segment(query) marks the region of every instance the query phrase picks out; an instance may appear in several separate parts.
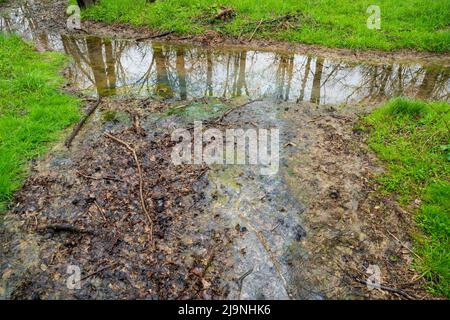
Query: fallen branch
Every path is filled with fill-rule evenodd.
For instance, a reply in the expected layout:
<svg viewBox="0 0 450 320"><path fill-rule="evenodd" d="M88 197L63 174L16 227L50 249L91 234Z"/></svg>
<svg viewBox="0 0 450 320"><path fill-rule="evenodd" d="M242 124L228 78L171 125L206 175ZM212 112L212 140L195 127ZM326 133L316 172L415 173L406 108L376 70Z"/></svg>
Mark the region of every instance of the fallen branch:
<svg viewBox="0 0 450 320"><path fill-rule="evenodd" d="M252 100L248 102L233 108L232 108L224 113L223 115L216 120L215 119L214 123L218 123L223 121L225 117L229 115L231 113L237 110L250 104L258 101L262 101L264 99L260 98L258 99Z"/></svg>
<svg viewBox="0 0 450 320"><path fill-rule="evenodd" d="M218 14L213 17L213 21L216 20L222 20L227 19L232 17L236 14L233 8L225 7L221 9L221 10Z"/></svg>
<svg viewBox="0 0 450 320"><path fill-rule="evenodd" d="M117 262L110 265L108 265L104 267L81 278L80 281L85 280L103 271L111 268L114 267L120 263Z"/></svg>
<svg viewBox="0 0 450 320"><path fill-rule="evenodd" d="M138 159L135 149L130 146L129 144L118 138L114 136L109 133L106 133L106 136L111 139L118 143L123 145L128 150L132 153L134 159L137 167L139 178L139 188L140 200L142 208L147 219L147 224L150 228L150 234L151 242L153 242L153 222L147 209L146 206L143 193L143 183L144 185L141 165Z"/></svg>
<svg viewBox="0 0 450 320"><path fill-rule="evenodd" d="M144 37L136 39L137 43L138 42L146 40L154 39L164 37L173 33L175 32L173 31L168 31L166 32L165 32L155 35Z"/></svg>
<svg viewBox="0 0 450 320"><path fill-rule="evenodd" d="M70 148L70 146L73 140L81 129L87 120L90 116L96 109L100 104L101 102L101 98L99 97L94 105L89 108L86 114L80 121L74 129L71 134L65 142L65 146L68 148Z"/></svg>

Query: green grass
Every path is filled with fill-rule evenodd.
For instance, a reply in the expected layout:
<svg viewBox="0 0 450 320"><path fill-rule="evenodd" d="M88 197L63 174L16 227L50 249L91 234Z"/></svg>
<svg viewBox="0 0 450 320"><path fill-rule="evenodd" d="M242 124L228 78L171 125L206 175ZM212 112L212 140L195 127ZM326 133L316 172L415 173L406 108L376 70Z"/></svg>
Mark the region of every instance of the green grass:
<svg viewBox="0 0 450 320"><path fill-rule="evenodd" d="M59 86L63 83L64 79L59 73L60 69L65 61L65 57L57 53L39 53L31 46L16 36L10 36L0 33L0 212L5 209L14 192L19 188L26 174L26 167L29 160L41 155L47 150L49 143L58 139L62 130L79 118L78 110L79 106L79 100L58 91Z"/></svg>
<svg viewBox="0 0 450 320"><path fill-rule="evenodd" d="M416 259L415 264L417 268L429 281L429 291L435 294L450 297L450 144L450 104L443 102L430 102L414 101L401 98L397 98L389 102L381 108L376 110L364 120L365 124L370 126L369 145L387 165L387 172L378 178L381 185L381 192L388 194L396 194L403 205L410 205L416 199L420 199L421 203L415 218L423 233L415 236L416 242L415 251L422 259Z"/></svg>
<svg viewBox="0 0 450 320"><path fill-rule="evenodd" d="M100 0L99 4L90 8L83 12L83 17L98 21L127 23L138 26L142 25L163 31L173 30L180 33L193 34L200 34L209 29L214 29L224 34L236 37L240 35L248 39L260 20L266 20L292 13L301 12L301 22L292 21L288 24L278 26L262 24L254 38L276 39L335 47L390 50L406 48L439 52L450 51L450 0L405 0L401 1L383 0L374 1L368 0L260 0L157 0L153 3L148 3L144 0ZM381 10L381 30L371 30L367 28L368 5L377 4ZM230 21L211 22L211 18L219 11L221 6L232 7L237 15Z"/></svg>

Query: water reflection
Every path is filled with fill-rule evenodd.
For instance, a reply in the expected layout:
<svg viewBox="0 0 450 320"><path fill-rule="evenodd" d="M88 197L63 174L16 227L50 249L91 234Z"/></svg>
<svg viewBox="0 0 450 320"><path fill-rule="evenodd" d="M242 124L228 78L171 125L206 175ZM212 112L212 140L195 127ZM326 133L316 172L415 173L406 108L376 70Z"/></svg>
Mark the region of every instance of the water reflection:
<svg viewBox="0 0 450 320"><path fill-rule="evenodd" d="M363 103L378 101L395 96L404 95L429 99L449 100L450 79L450 68L441 66L426 66L418 64L371 64L353 63L327 58L288 53L253 51L241 49L217 50L206 47L180 46L154 42L139 42L104 39L90 36L84 38L40 32L33 20L27 2L7 16L0 19L0 28L5 31L16 32L35 42L39 50L57 50L65 52L74 59L69 71L69 77L75 87L89 94L153 96L172 97L183 100L201 96L219 96L223 97L248 96L255 98L266 96L288 101L309 101L320 104Z"/></svg>

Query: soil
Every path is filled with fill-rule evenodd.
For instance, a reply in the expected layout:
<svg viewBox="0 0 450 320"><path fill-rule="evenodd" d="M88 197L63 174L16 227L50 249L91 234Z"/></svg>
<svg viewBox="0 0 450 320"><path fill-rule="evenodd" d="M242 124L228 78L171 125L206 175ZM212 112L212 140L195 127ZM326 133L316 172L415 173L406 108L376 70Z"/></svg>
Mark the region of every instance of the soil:
<svg viewBox="0 0 450 320"><path fill-rule="evenodd" d="M94 118L76 138L70 151L61 145L56 146L46 158L33 164L32 173L16 196L12 210L6 215L2 233L2 294L3 298L22 299L213 299L236 298L379 299L430 298L423 288L423 280L411 266L412 259L410 234L414 227L410 216L391 199L379 197L371 178L381 170L364 143L365 133L352 129L359 118L355 112L305 104L281 103L276 109L291 127L283 137L282 166L279 177L259 183L276 190L263 190L263 200L257 192L259 177L244 171L231 177L220 168L190 165L174 166L169 157L174 144L166 130L173 127L177 118L167 118L155 123L152 115L172 107L167 103L148 100L105 100ZM223 118L222 125L260 124L256 109L267 119L271 118L263 107L273 108L273 102L253 103ZM109 132L134 148L142 168L144 201L153 221L153 229L148 223L139 197L139 174L132 153L121 144L107 137ZM387 290L369 290L365 284L368 265L377 265L381 271L381 282ZM79 266L82 272L81 290L67 289L68 269L70 265ZM251 203L251 209L239 207L235 217L233 210L236 202L242 203L244 199ZM251 262L252 269L243 286L239 281ZM240 185L240 191L225 188ZM262 289L258 285L262 281L269 281ZM284 286L286 292L277 293Z"/></svg>
<svg viewBox="0 0 450 320"><path fill-rule="evenodd" d="M234 230L201 228L198 223L206 213L205 204L206 167L173 166L170 156L173 145L169 134L141 128L139 112L156 112L165 106L152 102L112 101L103 103L100 107L106 115L112 112L122 112L123 116L109 121L98 119L92 122L69 151L63 146L57 146L47 158L33 167L33 173L16 196L14 209L6 216L3 240L8 239L3 258L3 280L9 284L2 288L5 295L14 299L105 299L169 299L222 298L227 290L218 275L227 265L227 247L234 235ZM107 137L105 131L133 146L142 169L144 201L153 223L148 222L140 200L139 173L131 152L123 145ZM82 290L70 290L66 288L67 265L77 265L82 271Z"/></svg>
<svg viewBox="0 0 450 320"><path fill-rule="evenodd" d="M383 172L382 164L378 162L365 143L368 133L355 129L361 115L360 111L349 108L339 111L332 107L319 107L312 106L297 108L295 113L290 113L289 117L298 129L294 141L298 150L289 156L288 165L292 169L287 178L288 183L296 195L306 205L305 226L307 236L299 245L291 247L295 260L295 267L311 270L308 279L323 289L328 297L345 297L373 299L406 298L422 299L431 297L423 289L424 281L411 266L413 256L411 251L412 241L410 235L416 232L412 216L404 210L391 198L381 196L377 191L377 186L373 181L374 177ZM368 290L365 283L368 276L367 271L370 265L377 265L381 271L382 283L388 287L403 290L403 295L381 290ZM298 278L299 284L306 280Z"/></svg>

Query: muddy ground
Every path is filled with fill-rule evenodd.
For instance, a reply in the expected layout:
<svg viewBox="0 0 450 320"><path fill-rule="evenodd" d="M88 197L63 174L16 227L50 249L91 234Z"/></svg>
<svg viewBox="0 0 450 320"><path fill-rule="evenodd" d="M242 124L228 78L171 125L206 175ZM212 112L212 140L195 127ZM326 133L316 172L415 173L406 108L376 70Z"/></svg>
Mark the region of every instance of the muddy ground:
<svg viewBox="0 0 450 320"><path fill-rule="evenodd" d="M274 109L287 126L296 129L282 135L283 146L280 173L270 181L270 189L264 189L269 182L242 169L188 165L174 166L169 158L173 146L168 129L186 124L181 116L153 117L173 107L167 103L148 100L105 100L100 106L93 119L75 139L70 150L60 144L44 159L33 164L31 175L15 198L13 209L6 215L2 235L2 297L16 299L172 299L277 298L281 299L414 298L430 297L422 290L423 281L411 267L410 239L408 235L413 227L410 216L391 199L380 198L370 180L380 169L364 143L365 133L352 129L359 118L355 113L304 104L256 102L234 111L224 118L221 125L261 125L258 110L270 119L263 106ZM367 269L370 264L379 265L385 290L367 290ZM108 133L132 146L142 167L143 195L146 208L153 222L149 223L140 200L139 173L132 152L124 145L108 137ZM78 265L82 271L81 290L67 289L68 265ZM247 208L235 207L248 200Z"/></svg>
<svg viewBox="0 0 450 320"><path fill-rule="evenodd" d="M61 142L44 158L32 162L30 176L16 196L2 228L1 277L0 296L10 299L236 299L414 299L431 298L424 290L425 282L411 266L413 259L411 235L415 231L411 216L392 199L379 196L372 178L384 170L364 142L368 134L355 128L361 115L369 112L370 108L333 106L301 101L289 102L268 98L245 105L245 98L231 99L202 98L179 102L163 98L127 99L103 98L99 107L68 149ZM258 167L240 166L173 165L170 156L174 144L169 135L177 127L190 127L194 120L203 120L207 126L223 128L279 128L281 137L280 166L278 173L270 177L260 176ZM448 57L437 54L402 52L390 53L332 49L255 40L250 41L222 38L218 34L210 33L190 38L169 34L164 40L220 47L226 45L316 53L343 59L385 61L418 60L448 64ZM32 14L40 30L58 34L69 33L65 28L65 1L43 1L37 3ZM85 20L79 35L87 33L136 39L159 33L122 25L106 25ZM365 284L371 264L380 267L382 289L370 290ZM71 264L81 269L81 290L67 288L68 268ZM242 106L226 115L222 115L237 106ZM88 101L86 109L95 102Z"/></svg>

